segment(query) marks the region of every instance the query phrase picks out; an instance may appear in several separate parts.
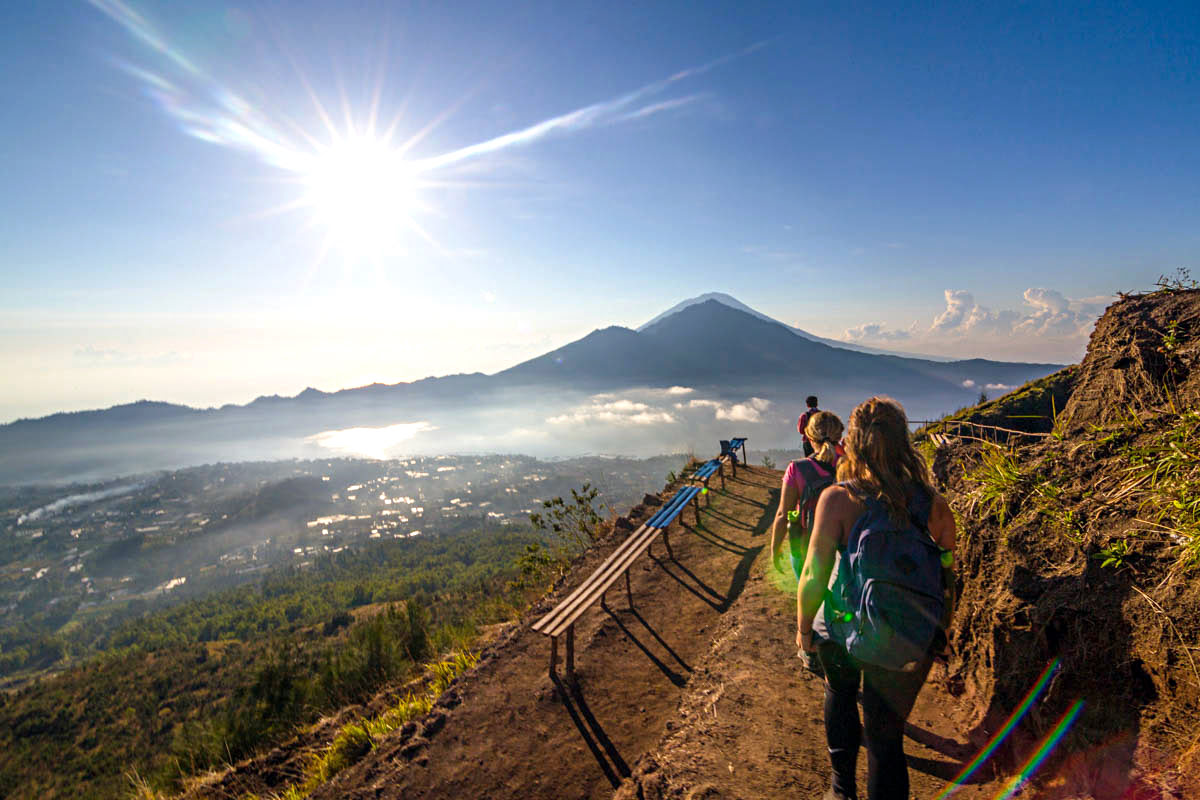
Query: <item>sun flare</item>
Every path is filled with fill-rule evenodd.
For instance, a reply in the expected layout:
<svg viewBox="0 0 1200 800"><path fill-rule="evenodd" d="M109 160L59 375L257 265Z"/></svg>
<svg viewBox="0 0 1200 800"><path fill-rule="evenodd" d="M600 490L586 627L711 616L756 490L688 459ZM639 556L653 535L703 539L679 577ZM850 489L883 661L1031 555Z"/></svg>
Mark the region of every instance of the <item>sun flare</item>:
<svg viewBox="0 0 1200 800"><path fill-rule="evenodd" d="M352 253L380 255L399 246L403 233L412 226L412 215L417 210L419 185L415 171L395 148L380 140L367 136L358 136L341 140L317 153L302 178L304 186L304 204L314 209L317 223L327 230L332 245Z"/></svg>

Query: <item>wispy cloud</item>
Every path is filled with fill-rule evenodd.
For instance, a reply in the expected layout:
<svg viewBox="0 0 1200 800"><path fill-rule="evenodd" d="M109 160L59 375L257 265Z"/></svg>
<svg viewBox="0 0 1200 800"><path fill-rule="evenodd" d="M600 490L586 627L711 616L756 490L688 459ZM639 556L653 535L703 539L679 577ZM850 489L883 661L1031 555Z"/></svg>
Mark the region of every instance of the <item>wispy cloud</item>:
<svg viewBox="0 0 1200 800"><path fill-rule="evenodd" d="M637 119L688 105L703 96L698 94L656 102L630 111L635 106L672 88L675 84L700 75L728 62L760 49L767 43L760 42L735 53L724 56L706 64L680 71L667 78L650 83L623 95L576 109L511 132L437 156L414 162L417 169L430 170L514 147L529 145L552 134L575 132L613 122Z"/></svg>
<svg viewBox="0 0 1200 800"><path fill-rule="evenodd" d="M703 93L698 93L678 98L654 103L619 117L619 121L630 121L647 117L660 113L682 108L707 96Z"/></svg>
<svg viewBox="0 0 1200 800"><path fill-rule="evenodd" d="M307 131L299 128L286 117L246 100L241 94L209 74L148 17L122 0L88 0L89 4L121 27L157 61L154 67L123 63L119 66L141 83L148 95L192 137L252 153L271 166L298 173L311 168L311 160L321 150L320 139L353 133L337 131L330 114L309 89L310 97L327 130ZM555 134L569 134L602 125L642 119L687 107L705 96L701 93L662 98L665 93L682 83L767 46L765 40L700 65L683 70L613 98L591 104L491 138L435 156L411 161L409 167L419 172L428 172L513 148L527 146ZM395 146L400 155L450 116L452 108L431 121L403 145ZM379 108L362 109L376 120ZM297 75L298 82L308 87L304 75ZM387 140L390 130L380 136Z"/></svg>

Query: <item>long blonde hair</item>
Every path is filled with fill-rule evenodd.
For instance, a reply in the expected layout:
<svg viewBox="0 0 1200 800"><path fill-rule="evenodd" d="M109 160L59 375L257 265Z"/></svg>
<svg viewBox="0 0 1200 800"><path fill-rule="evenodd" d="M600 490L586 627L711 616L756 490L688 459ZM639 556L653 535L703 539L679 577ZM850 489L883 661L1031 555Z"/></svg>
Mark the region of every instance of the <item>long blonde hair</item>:
<svg viewBox="0 0 1200 800"><path fill-rule="evenodd" d="M907 525L910 521L908 502L913 486L920 486L933 495L927 464L912 443L904 410L898 402L888 397L876 396L865 401L852 411L846 442L845 455L838 464L838 480L853 482L860 491L883 501L893 522L900 525Z"/></svg>
<svg viewBox="0 0 1200 800"><path fill-rule="evenodd" d="M837 460L836 444L841 437L844 429L842 421L833 413L826 411L821 411L809 417L804 432L809 441L813 443L815 450L812 457L819 461L831 464Z"/></svg>

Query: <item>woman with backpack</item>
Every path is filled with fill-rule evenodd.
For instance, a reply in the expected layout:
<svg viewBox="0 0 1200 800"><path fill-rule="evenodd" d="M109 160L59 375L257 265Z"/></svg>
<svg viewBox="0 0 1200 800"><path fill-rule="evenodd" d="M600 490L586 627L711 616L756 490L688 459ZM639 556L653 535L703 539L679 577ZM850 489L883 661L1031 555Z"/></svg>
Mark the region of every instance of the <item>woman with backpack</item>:
<svg viewBox="0 0 1200 800"><path fill-rule="evenodd" d="M812 455L789 464L783 478L779 504L772 528L771 554L776 571L782 573L783 545L787 540L793 574L799 579L807 550L818 498L822 491L834 483L840 448L837 443L843 434L844 426L840 419L832 412L816 411L807 421L804 431L806 442L811 441L813 445ZM815 656L805 653L802 657L807 668L817 674L821 674L820 665ZM789 524L789 513L797 519Z"/></svg>
<svg viewBox="0 0 1200 800"><path fill-rule="evenodd" d="M865 726L868 755L868 797L872 800L908 799L909 781L903 746L904 725L932 663L933 653L945 643L944 629L950 617L955 521L947 502L931 486L926 465L912 444L903 407L890 398L874 397L859 405L851 415L844 457L838 465L839 483L820 494L813 531L798 590L798 644L805 652L816 652L825 673L824 719L833 775L827 800L857 800L855 764ZM831 590L826 589L836 553L839 573ZM857 701L861 682L863 718L860 724Z"/></svg>
<svg viewBox="0 0 1200 800"><path fill-rule="evenodd" d="M776 569L782 571L783 544L786 538L789 546L793 571L798 580L803 566L817 501L822 490L834 483L840 451L838 444L844 429L842 421L832 412L818 411L809 418L804 430L805 437L813 443L814 450L812 455L789 464L784 474L779 504L772 528L771 552ZM789 536L788 511L799 512L799 526L793 525Z"/></svg>

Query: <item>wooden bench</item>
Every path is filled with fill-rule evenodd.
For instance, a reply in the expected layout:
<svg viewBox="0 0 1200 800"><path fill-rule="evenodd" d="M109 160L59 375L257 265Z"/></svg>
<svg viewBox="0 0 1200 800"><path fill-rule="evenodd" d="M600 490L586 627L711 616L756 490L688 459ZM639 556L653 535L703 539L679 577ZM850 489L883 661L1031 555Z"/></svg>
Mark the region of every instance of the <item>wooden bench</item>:
<svg viewBox="0 0 1200 800"><path fill-rule="evenodd" d="M688 480L697 481L706 489L708 488L708 483L711 477L715 474L720 474L722 490L725 488L725 482L723 470L723 462L719 459L711 459L696 470Z"/></svg>
<svg viewBox="0 0 1200 800"><path fill-rule="evenodd" d="M747 464L745 445L746 437L736 437L729 441L720 440L721 454L719 459L722 463L729 462L732 468L732 474L736 479L736 469L737 461L736 452L740 447L742 451L742 462Z"/></svg>
<svg viewBox="0 0 1200 800"><path fill-rule="evenodd" d="M605 592L624 573L627 592L632 605L631 585L628 571L639 555L648 550L655 537L662 532L665 546L670 549L667 537L667 528L689 502L693 504L698 524L700 508L696 499L701 491L701 486L689 486L681 489L662 507L632 534L580 585L547 614L532 625L534 630L551 637L550 663L549 670L552 678L557 677L558 637L566 633L566 672L568 680L574 680L574 623L598 599L605 608Z"/></svg>

